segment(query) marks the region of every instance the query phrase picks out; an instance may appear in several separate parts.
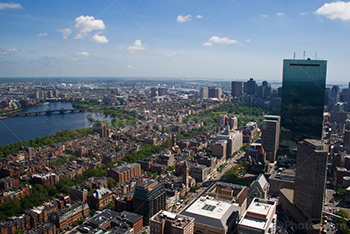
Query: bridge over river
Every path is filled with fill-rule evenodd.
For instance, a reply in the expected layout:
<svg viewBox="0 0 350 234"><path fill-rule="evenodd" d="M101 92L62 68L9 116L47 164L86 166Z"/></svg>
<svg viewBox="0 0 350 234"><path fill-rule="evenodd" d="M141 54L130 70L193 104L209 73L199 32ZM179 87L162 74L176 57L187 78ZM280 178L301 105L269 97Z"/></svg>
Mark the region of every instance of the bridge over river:
<svg viewBox="0 0 350 234"><path fill-rule="evenodd" d="M53 110L49 109L45 110L28 112L18 112L8 113L2 114L2 117L15 117L32 116L47 115L58 114L75 113L88 112L92 110L86 109L68 109L60 108L62 109Z"/></svg>

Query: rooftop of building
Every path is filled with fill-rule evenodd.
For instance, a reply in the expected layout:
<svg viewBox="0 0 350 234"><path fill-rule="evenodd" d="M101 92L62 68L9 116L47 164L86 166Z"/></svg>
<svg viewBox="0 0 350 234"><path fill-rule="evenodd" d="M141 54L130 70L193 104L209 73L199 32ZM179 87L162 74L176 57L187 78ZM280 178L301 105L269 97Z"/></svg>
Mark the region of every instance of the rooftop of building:
<svg viewBox="0 0 350 234"><path fill-rule="evenodd" d="M288 169L282 168L280 169L272 172L270 178L268 179L272 180L271 179L287 181L295 181L295 170L291 169Z"/></svg>
<svg viewBox="0 0 350 234"><path fill-rule="evenodd" d="M194 218L179 214L163 210L160 211L149 220L154 221L159 221L157 222L166 221L170 221L172 225L173 226L181 228L185 227L187 225L194 220Z"/></svg>
<svg viewBox="0 0 350 234"><path fill-rule="evenodd" d="M280 117L281 116L273 115L265 115L264 118L266 120L278 120Z"/></svg>
<svg viewBox="0 0 350 234"><path fill-rule="evenodd" d="M111 169L117 173L121 173L131 170L133 168L140 166L140 164L138 163L133 163L131 164L121 165Z"/></svg>
<svg viewBox="0 0 350 234"><path fill-rule="evenodd" d="M112 192L110 189L103 187L99 189L98 189L94 192L93 192L92 196L96 198L97 199L101 199L104 195L109 194L113 193Z"/></svg>
<svg viewBox="0 0 350 234"><path fill-rule="evenodd" d="M209 187L207 191L204 194L208 195L212 197L216 198L220 197L221 200L232 202L230 203L235 202L235 201L241 194L246 187L246 186L229 183L223 182L218 181ZM228 192L232 192L232 195L229 195Z"/></svg>
<svg viewBox="0 0 350 234"><path fill-rule="evenodd" d="M206 197L200 197L185 210L180 214L195 218L195 222L217 227L217 228L221 228L225 229L227 226L227 221L232 214L239 211L239 207L234 205L229 202L222 200L216 199L207 195Z"/></svg>
<svg viewBox="0 0 350 234"><path fill-rule="evenodd" d="M275 214L275 209L277 205L277 201L271 201L263 199L258 198L254 198L244 215L239 222L239 225L250 227L257 229L265 230L269 224L269 222L273 217Z"/></svg>
<svg viewBox="0 0 350 234"><path fill-rule="evenodd" d="M137 184L137 188L142 189L152 190L152 188L156 186L158 183L158 181L153 179L150 179L146 180L138 185Z"/></svg>
<svg viewBox="0 0 350 234"><path fill-rule="evenodd" d="M324 143L322 140L310 139L306 139L302 142L304 142L304 145L306 145L311 148L315 150L325 150Z"/></svg>

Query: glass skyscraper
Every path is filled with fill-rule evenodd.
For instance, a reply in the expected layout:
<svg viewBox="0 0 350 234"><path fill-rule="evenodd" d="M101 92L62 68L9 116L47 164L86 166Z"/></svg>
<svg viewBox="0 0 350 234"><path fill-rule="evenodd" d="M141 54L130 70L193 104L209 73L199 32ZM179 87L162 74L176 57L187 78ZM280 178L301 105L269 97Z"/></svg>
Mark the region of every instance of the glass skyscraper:
<svg viewBox="0 0 350 234"><path fill-rule="evenodd" d="M327 60L313 60L309 59L305 60L285 59L283 62L283 75L282 94L281 117L281 128L280 149L280 153L289 155L294 148L296 149L297 142L307 138L316 139L322 139L322 134L323 114L324 108Z"/></svg>

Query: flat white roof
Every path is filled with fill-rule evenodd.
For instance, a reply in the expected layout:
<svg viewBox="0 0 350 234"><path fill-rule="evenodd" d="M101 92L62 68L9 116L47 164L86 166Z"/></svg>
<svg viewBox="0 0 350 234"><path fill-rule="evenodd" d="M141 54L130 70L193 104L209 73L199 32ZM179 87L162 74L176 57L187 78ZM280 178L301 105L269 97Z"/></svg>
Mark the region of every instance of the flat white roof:
<svg viewBox="0 0 350 234"><path fill-rule="evenodd" d="M231 203L220 200L218 200L211 198L207 199L206 197L202 197L198 199L191 205L191 206L186 209L186 212L195 214L199 214L202 216L209 217L214 219L218 219L220 220L231 207L232 205Z"/></svg>
<svg viewBox="0 0 350 234"><path fill-rule="evenodd" d="M258 199L254 199L248 208L246 212L239 222L239 226L240 225L251 227L257 229L265 230L267 227L268 222L272 219L275 214L274 209L275 211L274 207L276 206L276 202L268 202L271 204L269 204L263 201L266 201L262 199L256 200Z"/></svg>

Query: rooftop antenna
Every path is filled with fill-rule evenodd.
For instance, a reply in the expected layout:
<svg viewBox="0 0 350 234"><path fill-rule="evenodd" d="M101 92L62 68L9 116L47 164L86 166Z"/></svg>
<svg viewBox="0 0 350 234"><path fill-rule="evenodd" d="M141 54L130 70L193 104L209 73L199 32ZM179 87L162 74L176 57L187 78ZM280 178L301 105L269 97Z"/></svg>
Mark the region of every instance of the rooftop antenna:
<svg viewBox="0 0 350 234"><path fill-rule="evenodd" d="M295 61L296 56L296 52L294 52L293 60L294 59Z"/></svg>
<svg viewBox="0 0 350 234"><path fill-rule="evenodd" d="M303 53L303 59L305 59L305 50Z"/></svg>

